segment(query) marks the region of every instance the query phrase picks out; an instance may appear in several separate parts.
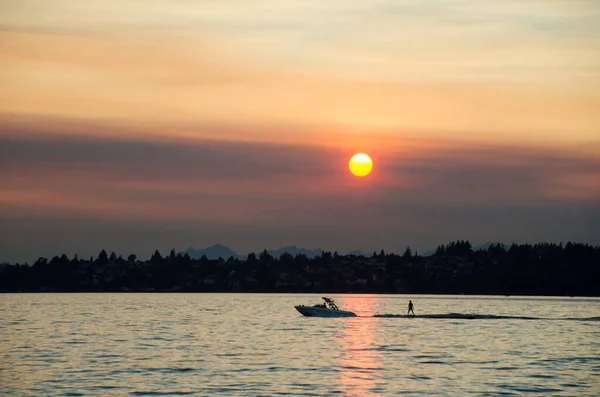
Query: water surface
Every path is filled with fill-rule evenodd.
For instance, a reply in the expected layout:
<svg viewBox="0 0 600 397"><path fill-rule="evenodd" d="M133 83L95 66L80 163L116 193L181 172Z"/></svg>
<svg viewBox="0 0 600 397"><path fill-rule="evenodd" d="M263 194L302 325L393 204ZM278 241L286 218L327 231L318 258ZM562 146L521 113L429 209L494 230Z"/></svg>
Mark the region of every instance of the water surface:
<svg viewBox="0 0 600 397"><path fill-rule="evenodd" d="M435 396L492 395L597 396L600 390L600 299L571 298L468 297L379 295L333 295L340 307L358 313L358 318L307 318L295 311L293 305L318 303L320 295L300 294L3 294L0 312L0 381L4 394L19 396L132 396L183 395L206 396L251 395L273 396L282 395L305 396L337 395L360 396L415 395ZM404 318L408 298L415 303L416 318Z"/></svg>

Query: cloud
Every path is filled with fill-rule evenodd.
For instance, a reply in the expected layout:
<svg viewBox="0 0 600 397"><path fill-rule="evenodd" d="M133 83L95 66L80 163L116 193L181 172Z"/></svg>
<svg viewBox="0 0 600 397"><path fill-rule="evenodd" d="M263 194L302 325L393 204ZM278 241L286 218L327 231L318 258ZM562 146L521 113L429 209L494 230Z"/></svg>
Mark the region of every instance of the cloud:
<svg viewBox="0 0 600 397"><path fill-rule="evenodd" d="M89 247L93 227L114 244L133 227L132 248L156 245L173 235L191 243L194 235L213 236L218 242L275 246L278 242L358 248L392 247L403 243L434 244L446 238L595 238L599 197L598 139L598 11L593 1L507 2L495 4L464 0L419 5L350 1L297 3L243 0L196 5L189 2L158 2L149 9L134 1L44 1L24 9L19 1L0 3L0 171L0 243L14 255L71 240ZM353 151L368 151L376 160L374 175L359 181L349 176L345 163Z"/></svg>
<svg viewBox="0 0 600 397"><path fill-rule="evenodd" d="M594 200L600 197L600 188L593 177L600 175L600 160L595 156L573 149L537 149L496 145L454 144L433 141L427 146L404 138L402 153L392 150L375 154L376 172L372 178L358 180L349 176L346 167L349 151L317 145L296 145L208 140L152 141L54 135L50 136L0 138L5 178L4 189L45 188L54 191L74 191L92 189L135 198L151 193L161 201L171 196L216 195L235 195L243 192L245 199L258 198L266 201L286 194L304 194L304 200L328 198L338 200L358 189L368 190L371 199L381 202L397 192L404 194L409 192L422 204L441 205L445 202L474 204L482 206L503 202L534 203L541 199L575 199L554 195L555 190L566 183L579 192L580 200Z"/></svg>
<svg viewBox="0 0 600 397"><path fill-rule="evenodd" d="M131 234L131 250L164 243L150 236L164 235L160 228L180 230L181 240L167 239L174 246L194 245L197 234L209 239L213 229L215 242L230 244L234 239L242 250L254 249L253 244L270 247L290 243L333 248L399 249L409 243L421 249L455 238L518 240L569 239L597 242L600 211L600 160L574 149L559 150L433 142L426 145L406 139L402 151L388 151L374 157L376 167L372 177L358 180L346 171L346 151L313 145L293 145L199 140L147 141L54 135L43 137L0 137L0 153L3 182L0 191L3 249L12 258L26 254L24 246L31 246L31 253L72 236L74 241L81 241L72 233L101 224L106 237L110 227L140 230L145 225L153 230ZM61 230L61 236L43 235L42 231L54 227ZM98 248L91 241L81 246ZM14 225L21 221L30 228Z"/></svg>
<svg viewBox="0 0 600 397"><path fill-rule="evenodd" d="M287 65L263 54L252 45L226 39L222 33L189 36L152 30L116 30L87 34L49 34L42 32L0 31L0 114L42 117L61 117L79 120L171 125L194 124L227 124L237 128L248 125L272 128L281 125L378 134L393 131L417 130L423 136L440 138L440 131L471 140L490 141L498 140L554 142L597 141L598 123L597 69L589 48L555 50L540 46L522 49L522 53L514 54L511 49L493 48L482 54L462 50L428 51L417 57L409 47L406 53L387 48L369 48L367 52L344 46L322 49L324 65L316 67ZM427 78L452 69L468 76L478 76L480 60L486 60L496 72L508 76L500 81L485 77L464 79ZM496 60L533 60L533 65L504 65ZM401 78L389 79L376 78L389 68L401 74ZM566 72L565 61L577 63L576 71ZM302 57L308 53L292 46L287 49ZM342 76L343 72L357 67L356 76ZM524 81L516 82L510 79L517 75L525 75ZM396 31L384 37L408 37ZM543 82L533 83L530 75L542 78Z"/></svg>
<svg viewBox="0 0 600 397"><path fill-rule="evenodd" d="M39 171L56 176L70 172L78 173L82 170L105 175L110 178L128 181L143 180L148 179L162 182L175 181L191 182L195 181L222 182L260 181L273 180L287 176L300 174L310 177L317 177L329 172L332 168L322 167L332 153L332 149L316 148L305 145L291 145L244 142L221 141L202 139L190 141L151 141L90 137L73 137L55 135L30 138L14 138L0 137L3 142L2 149L8 168L14 167L26 171Z"/></svg>

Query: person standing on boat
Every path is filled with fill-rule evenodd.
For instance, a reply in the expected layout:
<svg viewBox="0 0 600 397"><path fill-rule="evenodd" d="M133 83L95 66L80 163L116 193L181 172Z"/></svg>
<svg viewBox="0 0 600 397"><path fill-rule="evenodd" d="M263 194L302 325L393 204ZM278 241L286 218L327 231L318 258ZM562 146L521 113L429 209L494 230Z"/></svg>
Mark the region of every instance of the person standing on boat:
<svg viewBox="0 0 600 397"><path fill-rule="evenodd" d="M409 300L408 309L407 317L408 316L409 316L412 311L412 315L415 316L413 303L411 302L413 301Z"/></svg>

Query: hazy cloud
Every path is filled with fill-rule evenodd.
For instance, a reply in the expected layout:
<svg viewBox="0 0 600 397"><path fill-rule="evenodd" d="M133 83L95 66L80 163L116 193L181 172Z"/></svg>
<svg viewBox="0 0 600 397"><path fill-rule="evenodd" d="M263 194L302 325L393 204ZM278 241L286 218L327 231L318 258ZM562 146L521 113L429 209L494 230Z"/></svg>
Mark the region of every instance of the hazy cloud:
<svg viewBox="0 0 600 397"><path fill-rule="evenodd" d="M152 1L152 6L138 0L5 0L0 5L0 262L65 252L96 254L101 248L144 252L220 242L242 251L292 244L335 249L403 249L407 243L420 250L451 239L522 241L573 239L598 243L600 188L599 38L600 10L595 1L575 0L485 2L474 0L405 1L313 0ZM354 151L366 151L376 160L373 175L359 181L347 172L347 160Z"/></svg>
<svg viewBox="0 0 600 397"><path fill-rule="evenodd" d="M408 156L392 151L375 158L375 171L369 178L361 180L351 177L346 170L347 158L344 151L315 146L208 141L159 142L54 136L42 139L4 138L0 141L3 181L0 191L3 251L8 259L31 258L34 252L46 252L61 239L81 240L73 234L103 224L106 244L118 244L117 239L107 231L112 227L138 230L131 236L131 250L165 243L150 236L164 236L158 229L173 227L191 231L177 234L181 240L167 239L176 248L199 244L197 236L210 236L209 230L216 231L210 241L239 245L235 249L248 250L288 243L329 246L333 249L366 248L401 249L404 243L426 248L452 238L529 240L578 238L583 241L598 242L600 205L600 160L575 150L546 150L479 145L456 147L433 144ZM59 236L42 232L54 228L62 231ZM95 246L91 241L81 247ZM139 231L147 227L158 230Z"/></svg>

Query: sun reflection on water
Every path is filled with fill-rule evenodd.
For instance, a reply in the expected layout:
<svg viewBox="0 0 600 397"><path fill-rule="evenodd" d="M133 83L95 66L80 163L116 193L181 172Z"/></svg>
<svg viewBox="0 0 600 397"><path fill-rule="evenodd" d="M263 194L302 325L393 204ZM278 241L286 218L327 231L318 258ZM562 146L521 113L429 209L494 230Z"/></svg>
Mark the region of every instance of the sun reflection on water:
<svg viewBox="0 0 600 397"><path fill-rule="evenodd" d="M376 327L378 318L370 317L345 318L339 339L341 356L340 363L341 375L340 382L343 393L348 396L367 397L380 396L384 385L382 364L380 358L381 354L376 339ZM374 296L354 296L339 299L340 303L345 310L350 310L358 314L365 313L373 313L378 303L378 298Z"/></svg>

